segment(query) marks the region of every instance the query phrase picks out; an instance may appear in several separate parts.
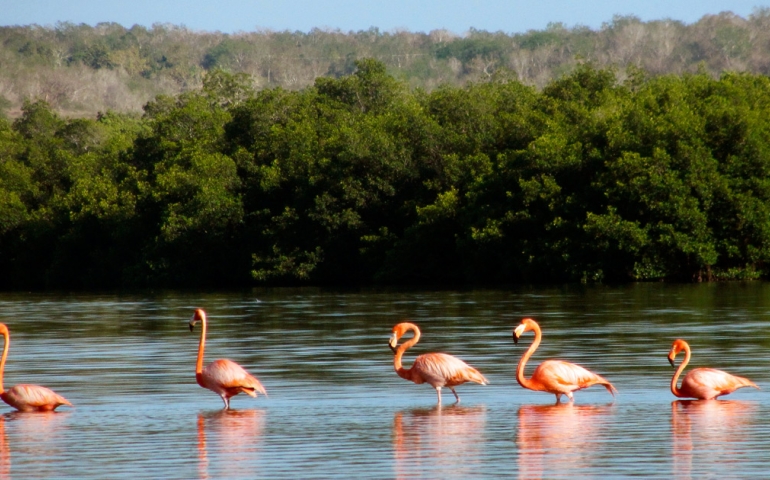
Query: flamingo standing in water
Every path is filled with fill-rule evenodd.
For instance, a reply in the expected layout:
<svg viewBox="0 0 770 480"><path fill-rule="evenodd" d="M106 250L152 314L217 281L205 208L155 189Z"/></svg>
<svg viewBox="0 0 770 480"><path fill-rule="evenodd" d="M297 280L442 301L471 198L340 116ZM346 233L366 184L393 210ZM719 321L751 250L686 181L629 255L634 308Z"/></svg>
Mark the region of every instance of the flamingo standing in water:
<svg viewBox="0 0 770 480"><path fill-rule="evenodd" d="M531 390L548 392L556 395L557 404L559 402L562 394L566 395L570 402L574 400L572 392L598 384L602 385L614 396L617 391L611 383L602 377L589 371L581 366L571 363L558 360L547 360L537 366L530 380L524 377L524 369L528 360L540 344L542 335L539 325L532 318L526 318L513 330L513 340L516 344L523 334L528 331L535 331L535 340L523 355L518 364L516 375L516 379L521 386Z"/></svg>
<svg viewBox="0 0 770 480"><path fill-rule="evenodd" d="M691 351L687 341L676 338L667 357L671 365L675 368L675 356L684 349L685 358L674 374L671 383L671 391L675 396L683 398L693 398L707 400L714 399L719 396L729 394L742 387L751 387L760 389L755 383L743 377L735 376L721 370L710 368L695 368L688 372L683 379L681 388L677 388L677 382L681 373L689 362L691 357Z"/></svg>
<svg viewBox="0 0 770 480"><path fill-rule="evenodd" d="M439 405L441 401L441 388L445 386L449 388L456 397L456 403L460 403L460 398L453 388L469 381L485 385L489 383L485 377L477 370L456 357L442 353L429 353L418 356L414 362L412 368L406 369L402 367L402 356L405 351L415 345L420 339L420 330L416 325L408 322L402 322L393 327L389 345L394 354L394 368L399 376L416 384L428 383L436 389ZM411 330L414 334L413 338L399 346L398 341L404 334Z"/></svg>
<svg viewBox="0 0 770 480"><path fill-rule="evenodd" d="M3 385L3 375L10 342L9 330L5 324L0 323L0 332L4 338L4 346L2 356L0 360L0 397L4 402L20 411L27 412L39 411L40 412L52 411L62 405L73 406L70 402L63 397L48 388L36 385L24 384L16 385L8 390L4 390Z"/></svg>
<svg viewBox="0 0 770 480"><path fill-rule="evenodd" d="M204 351L207 325L205 312L201 309L196 309L189 324L191 333L199 320L202 326L196 368L196 380L201 387L209 389L220 395L224 402L225 409L229 409L229 402L230 398L242 392L256 398L258 392L267 395L266 391L260 382L239 365L229 359L219 359L210 363L207 367L203 368Z"/></svg>

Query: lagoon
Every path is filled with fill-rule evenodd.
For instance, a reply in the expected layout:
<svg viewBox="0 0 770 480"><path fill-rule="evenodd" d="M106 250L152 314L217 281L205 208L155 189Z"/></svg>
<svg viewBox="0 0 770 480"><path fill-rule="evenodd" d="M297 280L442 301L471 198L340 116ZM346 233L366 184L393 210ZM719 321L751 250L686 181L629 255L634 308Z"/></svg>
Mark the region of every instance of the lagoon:
<svg viewBox="0 0 770 480"><path fill-rule="evenodd" d="M21 414L0 403L0 478L328 478L487 478L500 475L534 478L620 476L677 477L763 477L770 468L766 453L770 448L770 353L770 284L754 282L682 285L656 283L615 286L518 287L485 290L327 289L260 289L230 292L52 293L0 293L0 320L10 327L12 341L5 373L5 387L33 382L54 389L76 405L50 414ZM423 339L403 357L407 367L417 354L438 351L453 354L479 369L492 382L487 387L469 383L456 388L463 402L454 406L451 392L444 390L444 404L438 408L433 388L404 381L395 374L388 339L392 325L407 319L420 325ZM543 343L528 364L527 375L545 358L558 358L580 364L611 380L620 392L615 400L600 386L576 392L574 404L555 404L553 395L523 390L514 378L517 361L533 339L528 333L514 346L510 333L524 316L536 318L543 330ZM668 390L673 371L665 356L676 337L686 338L694 351L690 367L710 366L755 380L764 390L742 389L715 402L679 401ZM195 307L205 308L210 318L205 362L230 357L260 379L269 397L234 396L231 411L223 411L221 398L195 384L194 368L199 331L189 332L188 323Z"/></svg>

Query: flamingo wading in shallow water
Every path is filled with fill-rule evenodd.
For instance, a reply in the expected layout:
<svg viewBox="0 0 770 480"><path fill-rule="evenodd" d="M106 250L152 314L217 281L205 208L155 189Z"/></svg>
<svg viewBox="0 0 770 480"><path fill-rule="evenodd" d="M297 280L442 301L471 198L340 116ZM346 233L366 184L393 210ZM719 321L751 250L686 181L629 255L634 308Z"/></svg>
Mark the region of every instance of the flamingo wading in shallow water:
<svg viewBox="0 0 770 480"><path fill-rule="evenodd" d="M456 397L456 402L460 403L460 398L453 388L469 381L485 385L489 383L485 377L477 370L456 357L442 353L429 353L418 356L415 360L412 367L408 369L402 367L402 356L405 351L415 345L420 340L420 330L416 325L408 322L402 322L393 327L389 345L394 354L394 368L399 376L416 384L428 383L436 389L439 405L441 401L441 388L447 386ZM399 346L398 341L404 334L411 330L414 334L413 338Z"/></svg>
<svg viewBox="0 0 770 480"><path fill-rule="evenodd" d="M558 360L547 360L538 365L530 379L525 378L524 371L526 363L540 344L542 335L539 325L532 318L526 318L513 330L513 339L516 344L523 334L528 331L535 331L535 340L521 358L518 364L516 375L516 379L521 386L531 390L548 392L556 395L557 404L559 402L562 394L566 395L570 401L574 400L572 392L598 384L602 385L614 396L617 391L611 383L602 377L589 371L581 366L571 363Z"/></svg>
<svg viewBox="0 0 770 480"><path fill-rule="evenodd" d="M220 395L224 402L225 409L229 409L229 402L230 398L242 392L253 397L257 397L257 393L267 394L261 383L238 364L228 359L219 359L212 362L203 369L204 351L207 327L206 314L202 309L196 309L189 324L190 331L193 331L195 325L199 320L202 326L196 368L196 380L201 387L209 389Z"/></svg>
<svg viewBox="0 0 770 480"><path fill-rule="evenodd" d="M70 402L63 397L48 388L36 385L24 384L17 385L7 390L3 389L3 375L10 342L9 330L5 324L0 323L0 332L4 338L4 346L2 356L0 360L0 397L4 402L20 411L26 412L39 411L43 412L52 411L62 405L73 406Z"/></svg>
<svg viewBox="0 0 770 480"><path fill-rule="evenodd" d="M674 374L671 383L671 390L674 395L681 398L693 398L707 400L714 399L719 396L729 394L742 387L751 387L760 389L755 383L743 377L735 376L721 370L710 368L696 368L689 371L682 381L681 388L677 388L677 382L681 373L689 362L691 357L691 351L687 342L681 339L676 339L667 357L671 365L675 368L675 356L684 349L685 358Z"/></svg>

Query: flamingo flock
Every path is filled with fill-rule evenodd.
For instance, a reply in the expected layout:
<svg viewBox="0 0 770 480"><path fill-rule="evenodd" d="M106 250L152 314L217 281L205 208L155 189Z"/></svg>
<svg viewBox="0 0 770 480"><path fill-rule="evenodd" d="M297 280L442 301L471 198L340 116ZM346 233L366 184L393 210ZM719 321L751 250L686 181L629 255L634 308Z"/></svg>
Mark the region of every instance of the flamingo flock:
<svg viewBox="0 0 770 480"><path fill-rule="evenodd" d="M488 380L475 368L456 357L445 353L426 353L416 357L411 368L403 368L402 357L406 351L417 344L422 333L415 323L403 322L393 326L389 346L394 354L394 368L399 377L417 384L427 383L437 391L437 404L441 405L441 389L446 386L454 394L457 404L461 399L454 388L467 382L488 385ZM541 343L543 333L538 323L530 318L525 318L513 329L513 340L516 345L526 332L534 332L534 341L523 354L516 369L516 380L522 388L554 394L558 404L563 394L573 403L574 392L596 385L602 385L614 398L618 390L609 381L579 365L559 360L546 360L537 366L529 379L523 374L527 363ZM197 384L218 394L224 403L224 410L230 409L230 399L241 393L256 397L260 394L267 396L266 390L258 379L238 364L228 359L218 359L203 368L207 326L207 318L204 309L197 308L189 323L190 332L199 321L201 329L195 372ZM677 387L679 377L691 359L691 348L684 339L675 339L668 355L669 362L675 367L675 357L683 350L686 356L673 375L670 386L671 391L676 397L712 400L744 387L760 388L749 379L711 368L696 368L689 371L682 380L681 387ZM5 390L3 386L3 376L10 343L10 334L7 326L0 322L0 334L5 339L0 365L0 399L21 412L50 412L63 405L73 407L69 401L48 388L36 385L21 384ZM399 341L407 332L412 332L412 338L399 345Z"/></svg>
<svg viewBox="0 0 770 480"><path fill-rule="evenodd" d="M441 353L429 353L418 356L409 370L402 367L402 354L419 341L421 333L418 327L412 323L404 322L393 327L389 345L394 354L394 368L398 375L417 384L427 383L437 390L438 404L442 403L440 389L445 386L451 388L457 402L461 400L453 388L468 381L485 385L489 383L479 371L454 356ZM535 339L521 357L516 370L516 380L522 388L554 394L558 404L564 394L570 402L574 401L573 392L597 385L603 386L614 397L618 390L608 380L576 364L559 360L547 360L538 365L529 379L524 376L525 365L541 343L542 332L538 323L530 318L524 318L513 331L513 340L516 345L523 334L530 331L534 332ZM671 391L677 397L707 400L731 393L739 388L746 387L759 388L755 383L745 378L732 375L723 371L709 368L697 368L688 373L682 383L682 388L677 388L677 380L690 359L690 347L684 340L676 339L668 358L673 367L676 354L683 349L686 353L685 360L676 371L671 381ZM398 341L408 330L413 332L413 338L399 346Z"/></svg>

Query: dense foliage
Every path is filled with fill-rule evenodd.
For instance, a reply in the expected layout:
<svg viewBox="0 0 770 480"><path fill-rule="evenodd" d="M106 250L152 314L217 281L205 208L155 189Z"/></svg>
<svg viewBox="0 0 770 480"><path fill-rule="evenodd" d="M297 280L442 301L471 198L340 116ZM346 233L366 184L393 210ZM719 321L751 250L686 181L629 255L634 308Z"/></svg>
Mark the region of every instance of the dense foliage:
<svg viewBox="0 0 770 480"><path fill-rule="evenodd" d="M50 26L0 26L0 110L5 109L11 118L20 115L24 99L43 99L60 115L91 117L100 111L141 112L142 106L159 94L175 95L200 89L206 73L216 69L248 74L255 89L282 87L291 91L313 86L318 77L340 78L355 71L355 60L372 57L385 64L389 73L409 85L430 91L444 84L458 86L487 79L502 69L512 71L520 82L540 88L571 71L582 61L588 61L600 68L615 68L620 79L625 79L628 68L640 68L654 75L708 72L716 79L724 70L770 74L770 8L759 8L745 19L729 12L705 16L691 25L668 19L643 22L634 16L616 16L597 29L555 23L542 30L514 33L471 30L462 33L437 30L429 32L381 31L376 28L355 32L315 29L308 32L270 31L237 32L232 34L193 31L181 26L157 24L150 27L101 23L94 26L63 23Z"/></svg>
<svg viewBox="0 0 770 480"><path fill-rule="evenodd" d="M370 58L357 62L353 75L317 79L313 87L295 91L277 88L254 91L249 77L212 70L200 91L157 97L146 105L143 117L108 112L93 120L60 118L44 101L27 102L19 119L0 123L0 288L171 286L228 286L256 284L483 283L557 281L705 280L768 277L770 266L770 79L757 74L729 73L716 80L708 73L647 77L640 69L620 83L613 72L587 64L538 90L501 71L488 81L458 87L444 86L427 93L389 75L384 64Z"/></svg>

